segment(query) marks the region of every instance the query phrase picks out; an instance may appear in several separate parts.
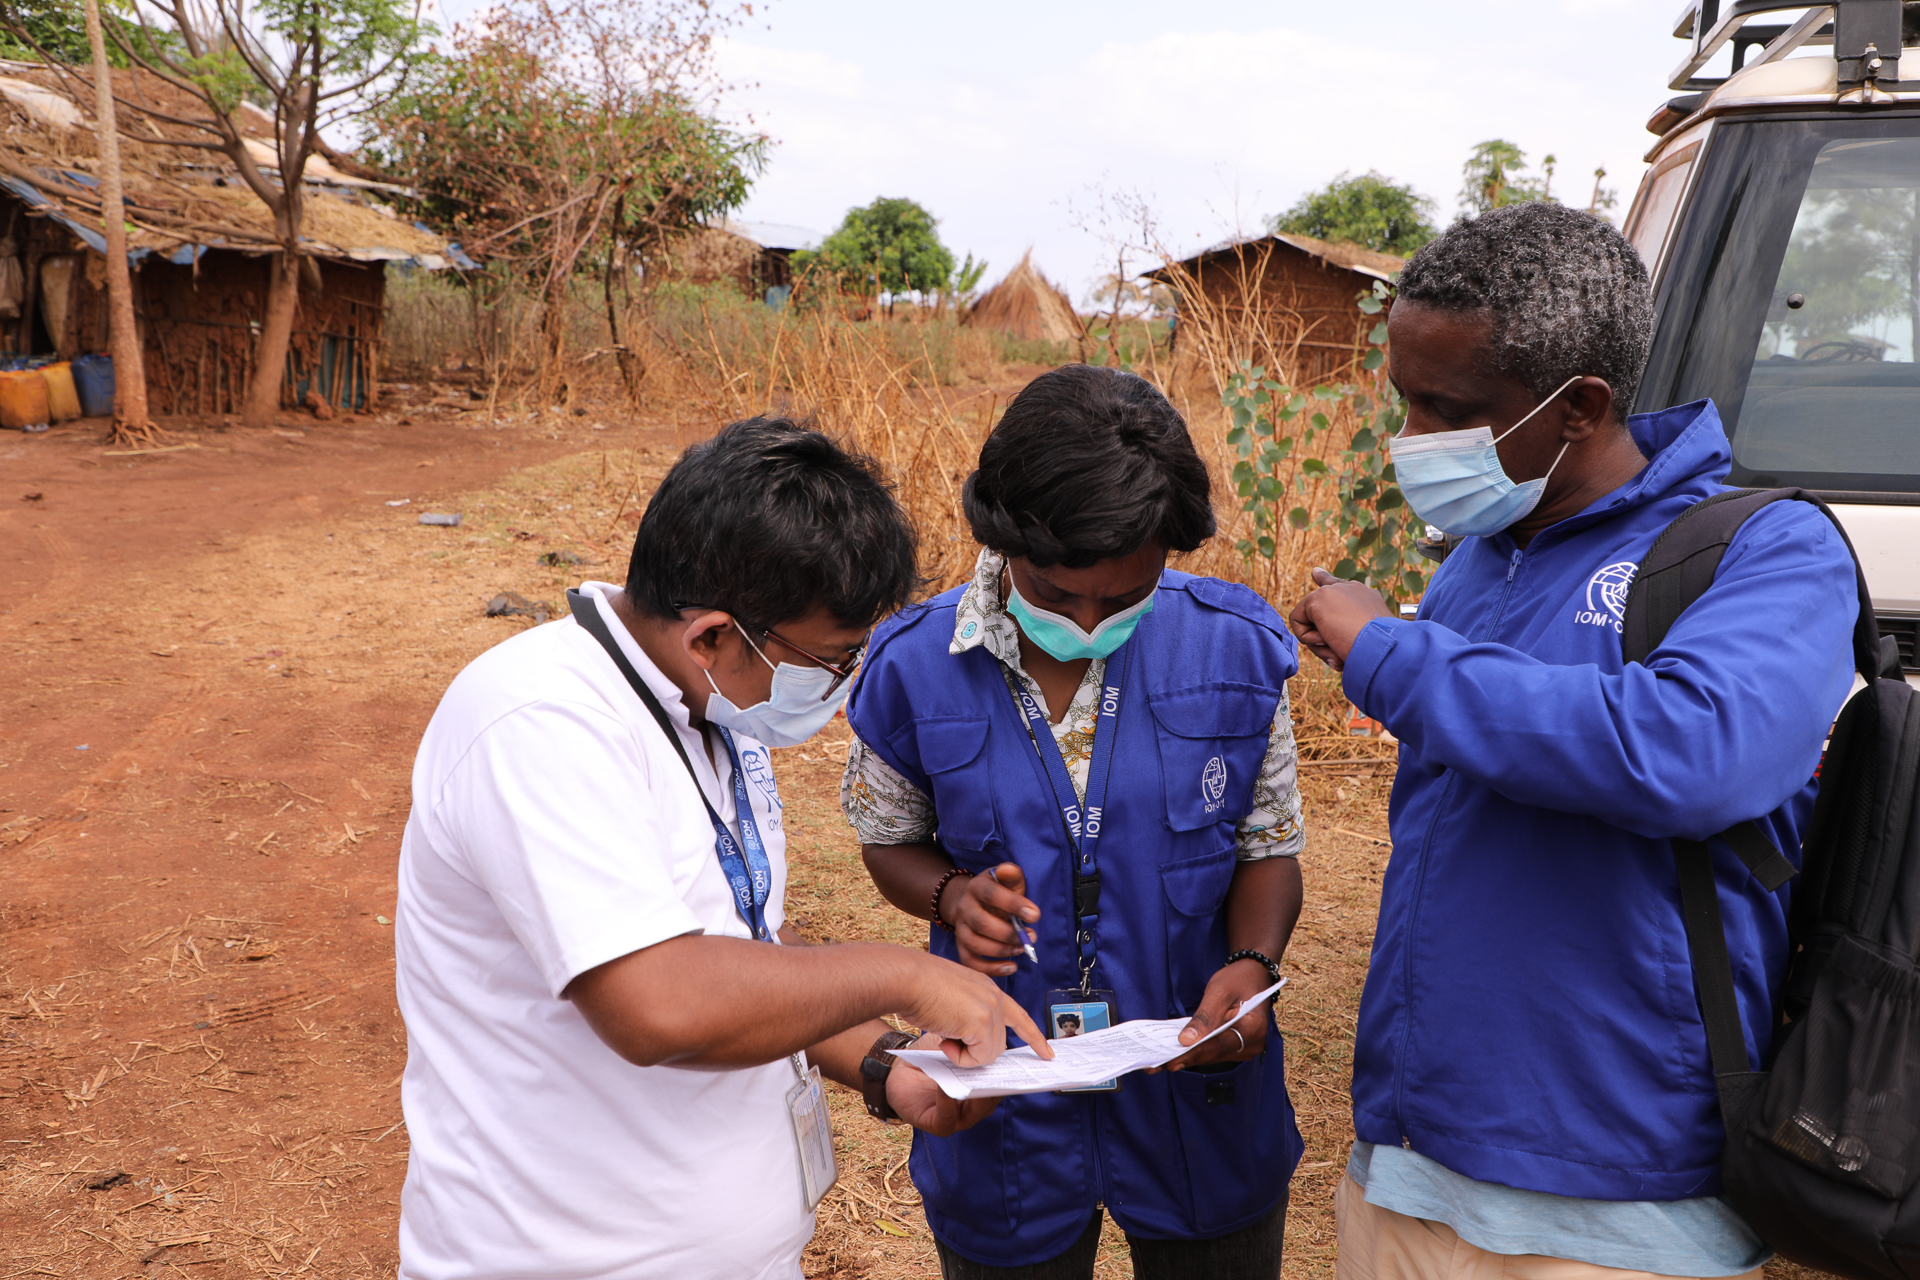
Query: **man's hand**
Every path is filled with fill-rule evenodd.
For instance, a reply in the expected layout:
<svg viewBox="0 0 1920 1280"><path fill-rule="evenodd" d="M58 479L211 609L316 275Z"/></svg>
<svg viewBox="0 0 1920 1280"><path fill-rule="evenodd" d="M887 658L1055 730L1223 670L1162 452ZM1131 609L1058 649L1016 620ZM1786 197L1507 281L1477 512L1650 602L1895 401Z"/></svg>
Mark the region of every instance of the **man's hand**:
<svg viewBox="0 0 1920 1280"><path fill-rule="evenodd" d="M671 1065L728 1069L755 1066L841 1038L856 1027L867 1027L865 1042L844 1046L851 1065L832 1078L857 1085L859 1055L884 1025L874 1020L895 1012L942 1038L945 1051L961 1066L989 1063L1005 1049L1009 1029L1046 1058L1053 1054L1032 1019L985 976L921 950L865 942L812 947L783 926L780 947L744 939L688 934L660 942L577 975L564 992L602 1041L627 1060L641 1066ZM756 1017L739 1017L742 1008L756 1009Z"/></svg>
<svg viewBox="0 0 1920 1280"><path fill-rule="evenodd" d="M1230 1018L1239 1004L1272 984L1266 969L1254 960L1240 960L1219 970L1210 981L1198 1009L1179 1037L1181 1044L1193 1044ZM1235 1022L1231 1028L1157 1070L1175 1070L1221 1062L1246 1061L1258 1056L1264 1047L1268 1026L1267 1007L1264 1001Z"/></svg>
<svg viewBox="0 0 1920 1280"><path fill-rule="evenodd" d="M943 894L942 917L953 926L961 962L971 969L994 976L1011 976L1018 964L1008 958L1023 954L1022 939L1016 929L1015 918L1030 927L1040 919L1040 908L1024 895L1024 874L1016 863L1000 863L991 873L955 878Z"/></svg>
<svg viewBox="0 0 1920 1280"><path fill-rule="evenodd" d="M1010 1030L1045 1060L1055 1056L1049 1043L1023 1008L985 976L942 959L929 956L917 969L913 1002L897 1011L910 1023L939 1038L939 1047L956 1066L980 1066L993 1062L1006 1047L1006 1033Z"/></svg>
<svg viewBox="0 0 1920 1280"><path fill-rule="evenodd" d="M935 1136L947 1136L975 1125L992 1113L998 1103L999 1098L979 1098L957 1101L949 1097L923 1072L905 1062L896 1061L886 1080L887 1101L904 1122ZM916 1041L912 1048L942 1048L936 1037L928 1036Z"/></svg>
<svg viewBox="0 0 1920 1280"><path fill-rule="evenodd" d="M1341 670L1360 632L1375 618L1394 616L1387 603L1377 591L1358 582L1337 579L1325 569L1316 567L1310 572L1316 589L1303 598L1290 613L1289 621L1300 643L1336 671Z"/></svg>

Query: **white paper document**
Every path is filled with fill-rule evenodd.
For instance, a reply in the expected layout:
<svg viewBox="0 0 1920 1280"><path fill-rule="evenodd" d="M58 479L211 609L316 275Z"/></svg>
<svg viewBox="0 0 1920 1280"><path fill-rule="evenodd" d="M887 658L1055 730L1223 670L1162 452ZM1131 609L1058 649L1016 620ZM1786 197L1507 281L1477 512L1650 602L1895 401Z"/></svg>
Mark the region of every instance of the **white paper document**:
<svg viewBox="0 0 1920 1280"><path fill-rule="evenodd" d="M1181 1045L1177 1037L1192 1019L1132 1020L1111 1028L1049 1041L1056 1055L1052 1061L1042 1060L1032 1048L1024 1046L1007 1050L990 1065L957 1068L940 1049L896 1049L893 1056L925 1072L950 1097L960 1100L1089 1087L1137 1070L1164 1065L1224 1031L1287 984L1285 979L1243 1002L1234 1017L1192 1045Z"/></svg>

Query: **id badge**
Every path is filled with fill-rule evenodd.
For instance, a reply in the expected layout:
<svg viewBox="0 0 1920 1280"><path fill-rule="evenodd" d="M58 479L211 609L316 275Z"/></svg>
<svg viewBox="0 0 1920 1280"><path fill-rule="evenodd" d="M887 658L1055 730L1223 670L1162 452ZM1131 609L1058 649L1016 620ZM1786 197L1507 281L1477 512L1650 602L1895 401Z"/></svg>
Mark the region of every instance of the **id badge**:
<svg viewBox="0 0 1920 1280"><path fill-rule="evenodd" d="M791 1059L799 1079L785 1096L796 1139L803 1176L803 1187L807 1211L812 1212L835 1183L838 1175L833 1148L828 1109L819 1068L815 1066L802 1069L798 1055Z"/></svg>
<svg viewBox="0 0 1920 1280"><path fill-rule="evenodd" d="M1116 1022L1114 994L1110 991L1097 989L1082 993L1078 988L1048 992L1048 1031L1050 1039L1063 1039L1109 1028ZM1118 1079L1110 1079L1099 1083L1081 1088L1058 1090L1063 1093L1117 1091L1120 1087Z"/></svg>

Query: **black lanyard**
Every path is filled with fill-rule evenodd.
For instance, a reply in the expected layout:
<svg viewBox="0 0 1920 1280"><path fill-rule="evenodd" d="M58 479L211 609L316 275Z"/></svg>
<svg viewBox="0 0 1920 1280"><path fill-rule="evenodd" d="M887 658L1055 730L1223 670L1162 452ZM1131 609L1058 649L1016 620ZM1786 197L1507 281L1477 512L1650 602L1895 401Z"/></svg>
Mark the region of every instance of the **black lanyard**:
<svg viewBox="0 0 1920 1280"><path fill-rule="evenodd" d="M1047 717L1019 678L1015 683L1016 699L1028 722L1029 732L1058 805L1076 860L1074 871L1074 907L1077 920L1076 941L1082 992L1091 991L1091 976L1096 958L1095 930L1097 925L1101 882L1097 862L1097 850L1105 816L1105 803L1117 730L1117 714L1131 647L1123 645L1116 653L1121 670L1115 677L1111 658L1100 693L1084 805L1077 799L1071 778Z"/></svg>

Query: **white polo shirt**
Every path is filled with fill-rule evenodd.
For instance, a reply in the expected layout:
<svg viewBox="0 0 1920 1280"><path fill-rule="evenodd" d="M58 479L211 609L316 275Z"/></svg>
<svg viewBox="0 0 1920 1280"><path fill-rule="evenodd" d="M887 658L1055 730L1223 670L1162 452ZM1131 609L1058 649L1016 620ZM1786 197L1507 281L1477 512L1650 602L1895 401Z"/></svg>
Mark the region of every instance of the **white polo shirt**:
<svg viewBox="0 0 1920 1280"><path fill-rule="evenodd" d="M401 849L396 935L398 997L410 1044L401 1099L412 1145L400 1222L401 1280L794 1279L813 1226L784 1095L796 1079L788 1061L731 1071L632 1066L601 1041L561 991L579 973L667 939L694 932L749 938L716 855L714 831L692 780L664 734L596 640L569 617L528 630L483 654L456 677L429 723L415 763L412 810ZM620 588L587 582L624 654L669 712L713 806L738 835L730 766L721 746L717 771L675 688L647 658L606 603ZM736 736L751 805L774 871L766 921L779 926L786 878L781 807L764 745Z"/></svg>

